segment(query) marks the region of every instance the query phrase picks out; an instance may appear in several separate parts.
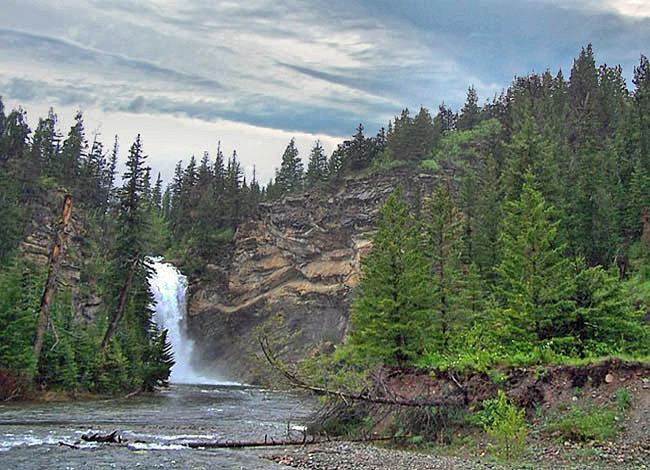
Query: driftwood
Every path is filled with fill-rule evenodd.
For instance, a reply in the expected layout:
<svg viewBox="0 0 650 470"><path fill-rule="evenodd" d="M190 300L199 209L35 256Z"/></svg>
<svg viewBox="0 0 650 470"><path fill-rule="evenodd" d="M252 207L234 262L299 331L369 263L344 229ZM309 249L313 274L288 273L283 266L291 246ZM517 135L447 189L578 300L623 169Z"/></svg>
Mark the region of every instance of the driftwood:
<svg viewBox="0 0 650 470"><path fill-rule="evenodd" d="M60 447L61 446L66 447L74 449L80 449L80 446L78 445L78 441L74 443L67 443L63 441L59 441L58 443Z"/></svg>
<svg viewBox="0 0 650 470"><path fill-rule="evenodd" d="M117 430L109 434L105 434L103 435L98 433L90 434L85 434L81 436L81 439L88 442L114 443L121 443L126 441L119 435Z"/></svg>
<svg viewBox="0 0 650 470"><path fill-rule="evenodd" d="M320 439L312 438L308 439L306 435L301 439L273 440L275 439L265 437L264 441L218 441L196 442L185 442L180 444L192 448L236 448L259 447L288 446L314 445L335 442L362 442L385 441L396 439L398 437L379 437L359 439L332 440L328 439Z"/></svg>
<svg viewBox="0 0 650 470"><path fill-rule="evenodd" d="M183 442L177 443L190 449L209 448L240 448L263 447L298 446L314 445L335 442L365 442L393 440L400 437L372 437L361 439L351 439L339 440L308 438L306 434L300 439L281 439L277 440L266 436L263 441L225 441ZM98 433L82 435L81 440L88 442L95 442L113 444L123 444L127 441L117 434L117 430L111 433L103 435ZM79 445L80 441L69 443L63 441L59 441L58 445L74 449L82 449ZM134 443L153 444L153 442L138 440Z"/></svg>
<svg viewBox="0 0 650 470"><path fill-rule="evenodd" d="M275 358L271 351L266 338L260 337L259 340L260 346L266 359L273 367L284 375L290 383L296 387L312 392L318 395L326 395L338 398L345 402L349 401L362 401L370 403L385 405L392 405L408 407L421 407L458 405L465 404L467 400L467 396L464 390L458 381L454 380L456 387L464 394L461 400L436 400L428 398L416 399L410 399L399 397L375 396L366 390L358 393L353 393L337 390L332 390L322 387L318 387L307 383L292 373Z"/></svg>

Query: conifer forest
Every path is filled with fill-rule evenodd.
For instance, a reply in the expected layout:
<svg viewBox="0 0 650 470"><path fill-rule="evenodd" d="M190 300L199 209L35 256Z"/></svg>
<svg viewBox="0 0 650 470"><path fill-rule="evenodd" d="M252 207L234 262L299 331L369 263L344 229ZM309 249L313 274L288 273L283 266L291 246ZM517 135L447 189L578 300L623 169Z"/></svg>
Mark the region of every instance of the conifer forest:
<svg viewBox="0 0 650 470"><path fill-rule="evenodd" d="M628 85L619 66L598 65L591 45L582 48L566 78L562 71L516 76L508 89L481 104L475 88L468 87L466 102L458 112L441 103L434 113L423 107L414 114L406 108L375 135L366 136L363 124L328 157L319 141L302 159L293 139L287 145L274 179L265 183L245 178L238 154L224 155L220 147L178 161L172 180L164 183L155 168L148 167L145 135L126 145L118 139L105 143L85 131L83 113L78 113L70 130L60 129L53 109L30 130L24 109L0 109L0 391L5 397L39 388L119 393L165 385L174 359L165 333L152 320L152 298L148 288L150 257L164 255L192 274L227 256L238 225L256 217L261 205L316 188L334 192L345 178L407 166L437 175L439 183L433 194L406 199L398 187L378 213L372 250L362 261L362 279L351 306L349 337L336 359L363 368L379 363L396 366L485 368L493 364L530 365L615 355L643 358L650 352L650 63L643 54ZM72 196L73 222L84 226L79 243L70 244L71 256L83 259L77 292L64 283L56 290L38 354L34 347L37 318L48 267L31 262L22 245L45 201L60 206L66 193ZM72 297L80 291L103 298L100 312L86 317L74 309ZM126 159L125 172L117 174L118 158Z"/></svg>

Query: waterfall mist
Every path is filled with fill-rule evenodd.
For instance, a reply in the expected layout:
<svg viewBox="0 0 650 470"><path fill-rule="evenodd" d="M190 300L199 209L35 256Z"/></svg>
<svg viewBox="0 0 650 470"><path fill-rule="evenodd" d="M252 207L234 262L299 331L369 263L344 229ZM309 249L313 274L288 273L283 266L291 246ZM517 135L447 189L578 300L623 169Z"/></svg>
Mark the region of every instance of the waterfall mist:
<svg viewBox="0 0 650 470"><path fill-rule="evenodd" d="M217 384L228 383L212 377L206 377L203 371L196 370L193 363L194 341L188 338L186 321L187 303L186 295L187 285L187 278L172 265L164 262L160 259L150 259L153 270L153 274L150 280L150 288L155 299L155 310L154 319L160 327L168 330L168 339L172 346L175 363L171 371L170 382L175 383L198 384Z"/></svg>

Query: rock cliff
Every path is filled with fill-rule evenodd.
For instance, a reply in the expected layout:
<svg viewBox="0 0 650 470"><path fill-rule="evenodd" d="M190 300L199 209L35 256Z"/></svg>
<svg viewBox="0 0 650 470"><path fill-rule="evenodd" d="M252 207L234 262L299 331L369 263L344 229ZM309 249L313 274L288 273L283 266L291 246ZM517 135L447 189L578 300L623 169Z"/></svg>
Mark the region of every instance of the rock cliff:
<svg viewBox="0 0 650 470"><path fill-rule="evenodd" d="M76 315L87 320L94 318L102 305L102 300L93 290L93 285L85 278L82 283L84 265L93 259L94 253L89 241L88 230L89 223L84 220L83 210L79 206L79 202L73 199L71 217L57 283L60 291L67 290L72 294L72 305ZM62 188L53 188L36 194L29 206L30 218L25 230L25 236L19 248L27 262L43 266L47 269L54 232L60 216L61 206L66 191Z"/></svg>
<svg viewBox="0 0 650 470"><path fill-rule="evenodd" d="M205 365L211 370L248 382L264 380L268 371L266 365L255 359L259 352L257 338L261 330L270 337L282 358L295 360L335 344L343 339L348 325L351 294L360 281L360 260L370 249L376 213L387 196L400 185L408 198L425 197L430 194L438 176L414 167L406 167L379 174L364 175L348 178L335 188L319 188L310 192L290 197L262 206L258 219L239 226L232 247L232 257L224 266L208 265L202 278L191 282L189 291L188 320L191 335L195 338Z"/></svg>

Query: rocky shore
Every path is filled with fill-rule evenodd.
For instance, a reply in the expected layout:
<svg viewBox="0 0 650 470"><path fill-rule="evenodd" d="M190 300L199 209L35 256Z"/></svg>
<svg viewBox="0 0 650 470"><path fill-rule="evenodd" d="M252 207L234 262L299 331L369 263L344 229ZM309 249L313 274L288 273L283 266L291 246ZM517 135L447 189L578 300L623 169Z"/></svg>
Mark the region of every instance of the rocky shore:
<svg viewBox="0 0 650 470"><path fill-rule="evenodd" d="M529 454L517 461L501 463L486 454L478 456L463 453L468 449L461 450L459 456L437 455L433 446L429 451L405 450L375 446L370 444L334 442L315 446L309 446L298 448L286 448L281 451L264 451L262 457L284 466L295 468L326 470L414 469L421 470L496 470L517 469L572 470L637 470L650 469L650 453L638 453L639 449L632 449L625 445L616 448L612 445L590 447L555 445L548 443L538 443L531 446Z"/></svg>

